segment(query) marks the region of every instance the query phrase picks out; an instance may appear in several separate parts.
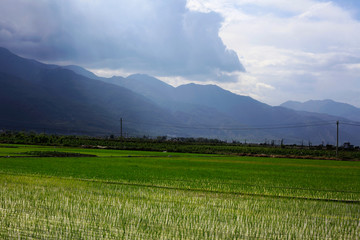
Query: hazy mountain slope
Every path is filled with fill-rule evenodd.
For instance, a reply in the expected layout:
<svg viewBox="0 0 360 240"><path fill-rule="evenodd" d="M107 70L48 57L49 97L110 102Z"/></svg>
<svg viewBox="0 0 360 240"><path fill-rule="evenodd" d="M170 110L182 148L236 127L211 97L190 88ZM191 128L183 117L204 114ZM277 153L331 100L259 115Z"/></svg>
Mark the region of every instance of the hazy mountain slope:
<svg viewBox="0 0 360 240"><path fill-rule="evenodd" d="M169 101L171 101L171 97L173 94L175 88L153 77L143 74L136 74L126 77L128 78L114 77L110 80L116 80L118 85L125 87L150 99L160 105L169 104Z"/></svg>
<svg viewBox="0 0 360 240"><path fill-rule="evenodd" d="M29 122L38 123L44 123L44 113L56 108L51 100L52 96L43 89L35 85L28 81L0 72L0 82L1 86L0 91L0 111L2 113L0 121L7 121L7 124L13 124L14 119L20 121L23 123ZM47 101L40 101L43 99L50 99Z"/></svg>
<svg viewBox="0 0 360 240"><path fill-rule="evenodd" d="M123 132L138 136L149 135L154 136L165 135L185 137L201 137L243 140L262 142L266 139L285 139L285 143L299 143L310 140L314 144L323 142L334 144L336 136L336 128L335 123L338 117L323 114L297 111L281 107L272 107L248 97L237 95L213 85L188 84L175 88L153 77L138 74L127 77L100 78L84 69L76 66L61 67L43 64L35 61L21 58L12 54L8 50L0 49L0 62L4 63L0 68L0 110L2 114L0 120L0 126L5 127L9 126L19 129L35 130L40 128L63 129L63 134L68 128L68 133L79 133L84 130L91 134L100 132L119 133L119 119L123 118ZM341 127L341 139L355 143L360 141L354 130Z"/></svg>
<svg viewBox="0 0 360 240"><path fill-rule="evenodd" d="M243 119L248 117L253 119L245 121L254 123L253 117L256 113L261 115L263 110L271 108L271 107L255 100L249 97L237 95L213 85L207 85L189 84L180 86L176 88L169 85L156 78L143 74L134 74L125 78L117 76L111 78L99 78L104 82L115 84L129 89L150 99L161 106L169 109L174 112L195 113L197 112L201 114L194 114L200 119L203 112L213 112L213 117L224 115L228 118L236 117L238 121L239 116ZM91 74L84 69L71 67L78 73L87 76L91 76ZM95 74L92 79L99 79ZM246 110L247 114L243 113Z"/></svg>
<svg viewBox="0 0 360 240"><path fill-rule="evenodd" d="M169 106L169 102L171 102L171 97L175 88L155 78L145 74L134 74L129 76L125 78L120 76L114 76L110 78L99 77L87 70L78 66L71 65L63 67L63 68L71 70L75 72L80 75L93 79L102 81L108 83L114 84L126 88L144 96L149 99L160 105L164 105Z"/></svg>
<svg viewBox="0 0 360 240"><path fill-rule="evenodd" d="M5 62L9 59L14 59L10 67L1 69L4 73L3 80L10 84L6 90L17 94L2 94L2 103L10 102L13 107L8 107L3 111L7 117L6 122L3 122L3 126L10 121L16 123L10 126L26 129L34 125L42 127L59 129L64 128L79 129L89 131L98 130L107 130L119 132L119 119L123 118L124 131L141 135L164 135L168 134L176 136L209 136L206 130L188 130L183 128L184 124L195 125L211 124L215 122L209 120L214 116L214 112L199 110L201 114L174 113L159 107L147 98L128 89L92 79L79 75L67 69L71 69L92 78L99 79L94 75L80 67L72 66L62 67L50 66L31 60L21 58L5 50L0 59ZM129 84L135 86L142 86L142 84L133 84L127 79ZM216 134L211 137L218 137L222 134ZM36 111L35 117L29 117ZM43 103L47 103L46 107L42 107ZM167 86L159 81L160 85ZM11 114L9 109L14 109ZM221 114L217 117L222 119ZM178 128L168 126L179 126ZM1 105L5 108L5 104Z"/></svg>
<svg viewBox="0 0 360 240"><path fill-rule="evenodd" d="M102 81L124 87L144 96L160 106L160 107L168 109L182 124L187 124L199 126L224 126L224 124L230 124L234 125L238 122L223 112L220 112L213 107L189 102L179 101L177 99L177 89L151 76L143 74L135 74L124 78L119 76L115 76L110 78L100 78ZM71 68L80 74L83 74L87 76L91 76L91 73L86 71L85 69L77 68ZM185 131L180 129L182 134L189 134ZM93 79L100 79L96 75ZM201 134L205 134L203 130ZM213 137L217 137L215 134Z"/></svg>
<svg viewBox="0 0 360 240"><path fill-rule="evenodd" d="M190 126L187 128L178 128L177 131L182 136L202 136L232 139L246 139L254 141L264 141L264 139L284 139L288 142L294 142L299 143L310 140L314 143L334 143L336 139L335 123L339 118L317 113L300 112L282 107L273 107L255 100L250 97L238 95L214 85L187 84L175 88L155 78L141 74L136 74L126 78L120 77L102 78L102 81L109 82L128 88L135 92L147 97L164 108L169 109L180 123ZM360 141L351 130L347 130L343 128L342 135L344 140L349 141ZM323 122L332 124L320 126L318 124ZM213 130L218 128L222 128L225 130Z"/></svg>
<svg viewBox="0 0 360 240"><path fill-rule="evenodd" d="M250 97L238 95L214 85L209 85L187 84L176 88L168 87L151 87L152 91L145 93L141 87L137 88L127 85L131 89L141 94L147 94L148 97L158 103L173 110L178 110L179 118L186 115L195 122L207 126L217 127L231 130L222 132L222 134L237 139L242 138L261 140L275 138L280 139L284 138L289 141L300 142L300 139L307 141L313 139L315 143L328 142L335 142L334 126L337 119L333 117L321 114L299 112L281 107L273 107L255 100ZM151 84L159 80L142 75L136 75L137 79L129 79L141 85L141 81L148 79L147 84ZM293 128L291 126L304 126L313 125L320 122L326 122L333 123L333 125ZM166 89L168 88L171 94L167 94ZM251 128L251 130L243 130L247 127ZM344 131L344 136L348 136ZM243 128L240 130L235 130L239 128Z"/></svg>
<svg viewBox="0 0 360 240"><path fill-rule="evenodd" d="M333 101L334 100L311 100L303 103L294 101L289 101L282 104L281 106L299 111L304 111L320 113L328 114L330 115L337 116L349 119L349 120L358 121L360 122L360 108L357 108L349 104L342 103Z"/></svg>
<svg viewBox="0 0 360 240"><path fill-rule="evenodd" d="M67 69L73 71L73 72L86 77L92 79L99 80L103 80L101 79L103 78L99 77L90 71L87 70L81 67L74 65L69 65L67 66L62 66L61 68Z"/></svg>
<svg viewBox="0 0 360 240"><path fill-rule="evenodd" d="M70 71L61 69L58 69L47 71L42 77L42 83L46 90L53 92L75 102L78 101L87 103L91 106L101 108L111 112L111 115L116 116L117 122L121 117L130 118L134 120L151 118L153 121L157 120L167 114L167 113L150 102L144 97L125 88L86 78L78 75Z"/></svg>
<svg viewBox="0 0 360 240"><path fill-rule="evenodd" d="M166 110L160 108L144 97L125 88L80 76L72 71L42 64L32 60L23 59L14 55L7 51L1 50L0 57L1 62L11 61L7 68L1 67L1 93L2 125L10 124L14 127L29 128L34 125L49 128L76 129L90 131L114 131L119 132L119 121L120 117L133 122L156 122L160 121L177 122ZM134 133L143 134L155 134L159 127L154 127L150 129L146 126L141 126L129 123L124 126Z"/></svg>
<svg viewBox="0 0 360 240"><path fill-rule="evenodd" d="M0 47L0 72L6 73L10 75L16 76L25 80L30 80L35 81L39 79L39 75L43 69L52 69L57 68L57 66L44 64L33 60L22 58L12 53L8 50Z"/></svg>
<svg viewBox="0 0 360 240"><path fill-rule="evenodd" d="M47 87L12 76L1 73L0 81L1 83L0 95L1 102L7 104L0 104L0 108L2 113L1 124L8 127L22 127L19 129L25 129L42 130L43 128L60 130L65 133L69 129L81 131L98 131L107 129L111 129L111 125L104 115L104 111L101 107L95 109L80 101L75 101L55 91L50 91ZM93 117L89 118L90 114Z"/></svg>
<svg viewBox="0 0 360 240"><path fill-rule="evenodd" d="M268 105L259 102L249 97L237 95L214 85L208 85L188 84L177 87L175 97L176 101L182 103L190 103L210 107L230 116L234 118L239 122L243 124L247 124L252 123L252 124L263 123L263 121L259 121L258 117L263 114L269 107Z"/></svg>

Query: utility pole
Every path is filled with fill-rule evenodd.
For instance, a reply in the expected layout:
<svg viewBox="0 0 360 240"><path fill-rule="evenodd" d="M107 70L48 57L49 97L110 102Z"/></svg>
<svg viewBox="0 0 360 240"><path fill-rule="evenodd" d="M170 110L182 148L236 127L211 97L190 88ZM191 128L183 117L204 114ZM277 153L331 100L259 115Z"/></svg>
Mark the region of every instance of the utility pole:
<svg viewBox="0 0 360 240"><path fill-rule="evenodd" d="M120 137L122 138L123 137L122 124L122 118L120 118Z"/></svg>
<svg viewBox="0 0 360 240"><path fill-rule="evenodd" d="M338 151L339 137L339 121L336 122L337 126L337 135L336 150L336 157L338 157Z"/></svg>

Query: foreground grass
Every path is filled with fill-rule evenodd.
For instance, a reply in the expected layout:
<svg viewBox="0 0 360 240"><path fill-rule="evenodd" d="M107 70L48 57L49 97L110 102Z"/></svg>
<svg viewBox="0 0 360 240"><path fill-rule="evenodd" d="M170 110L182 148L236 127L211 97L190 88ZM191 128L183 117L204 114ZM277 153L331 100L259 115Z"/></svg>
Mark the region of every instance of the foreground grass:
<svg viewBox="0 0 360 240"><path fill-rule="evenodd" d="M293 238L310 239L356 239L360 234L359 218L360 214L360 205L334 202L264 198L258 197L241 196L229 194L216 194L205 192L197 192L136 186L128 186L95 182L89 182L72 179L63 179L54 177L48 178L33 176L18 176L2 174L0 178L0 238L39 239L132 239L248 239L256 238L285 239Z"/></svg>
<svg viewBox="0 0 360 240"><path fill-rule="evenodd" d="M37 146L1 145L0 150L0 210L0 238L9 239L164 239L330 239L358 239L360 235L360 162L351 162L241 157L214 155L184 154L161 152L145 152L67 148ZM32 153L52 151L95 155L99 157L34 157Z"/></svg>

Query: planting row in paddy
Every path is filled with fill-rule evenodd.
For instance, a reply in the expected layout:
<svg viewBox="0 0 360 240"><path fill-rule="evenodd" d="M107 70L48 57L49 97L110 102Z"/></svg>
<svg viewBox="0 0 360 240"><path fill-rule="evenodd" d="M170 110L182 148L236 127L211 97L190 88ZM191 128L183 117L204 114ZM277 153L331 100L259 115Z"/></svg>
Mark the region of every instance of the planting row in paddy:
<svg viewBox="0 0 360 240"><path fill-rule="evenodd" d="M261 158L213 155L146 152L138 152L111 150L89 149L29 146L23 146L16 148L0 148L3 156L11 156L0 158L0 172L16 174L34 174L46 176L55 176L76 178L85 180L94 179L98 181L109 181L115 184L128 184L194 190L205 190L211 192L228 193L252 195L289 197L349 201L360 201L360 167L359 162L350 162L315 160L293 159ZM51 148L54 157L23 157L30 152L43 152L49 154ZM78 154L77 157L61 157L66 152L70 155ZM85 157L89 155L96 155L101 157Z"/></svg>
<svg viewBox="0 0 360 240"><path fill-rule="evenodd" d="M55 177L47 178L36 176L19 176L0 174L0 238L39 239L170 239L178 238L183 239L325 239L355 239L360 235L359 226L360 205L334 202L313 201L290 199L278 199L220 194L206 192L193 192L178 190L118 185L79 181L75 179L63 179Z"/></svg>

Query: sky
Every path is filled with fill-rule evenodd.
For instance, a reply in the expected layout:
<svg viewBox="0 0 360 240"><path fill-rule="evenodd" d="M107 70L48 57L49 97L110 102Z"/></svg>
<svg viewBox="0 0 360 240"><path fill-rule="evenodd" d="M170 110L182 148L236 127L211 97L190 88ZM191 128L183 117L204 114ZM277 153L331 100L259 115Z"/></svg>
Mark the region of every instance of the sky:
<svg viewBox="0 0 360 240"><path fill-rule="evenodd" d="M146 73L175 86L192 82L203 84L214 84L238 94L250 96L269 105L278 105L288 100L300 101L330 99L351 104L360 107L360 0L354 0L209 0L81 0L0 0L0 45L19 55L45 62L63 65L72 64L84 67L99 75L108 77L114 75L126 76L133 73Z"/></svg>

